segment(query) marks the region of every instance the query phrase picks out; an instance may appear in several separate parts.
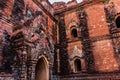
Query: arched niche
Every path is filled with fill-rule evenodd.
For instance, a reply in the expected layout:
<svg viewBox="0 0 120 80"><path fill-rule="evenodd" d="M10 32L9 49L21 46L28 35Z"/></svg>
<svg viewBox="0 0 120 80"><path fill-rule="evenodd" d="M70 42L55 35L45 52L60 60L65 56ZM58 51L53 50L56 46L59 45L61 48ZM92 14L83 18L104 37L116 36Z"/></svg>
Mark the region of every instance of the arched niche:
<svg viewBox="0 0 120 80"><path fill-rule="evenodd" d="M78 37L78 33L76 28L75 28L71 30L71 37L73 38L77 38Z"/></svg>
<svg viewBox="0 0 120 80"><path fill-rule="evenodd" d="M78 57L80 56L76 56L72 59L71 63L72 61L72 67L73 73L79 73L87 71L86 70L85 63L85 59L83 58Z"/></svg>
<svg viewBox="0 0 120 80"><path fill-rule="evenodd" d="M82 71L81 60L79 59L75 59L74 62L74 70L75 72L79 72Z"/></svg>
<svg viewBox="0 0 120 80"><path fill-rule="evenodd" d="M69 54L69 60L72 74L73 73L85 72L86 70L85 60L84 55L82 50L81 50L76 46L74 46L74 48L71 54Z"/></svg>
<svg viewBox="0 0 120 80"><path fill-rule="evenodd" d="M71 39L69 38L77 38L79 33L78 24L77 25L76 21L72 20L71 21L67 26L66 28L67 38Z"/></svg>
<svg viewBox="0 0 120 80"><path fill-rule="evenodd" d="M44 56L40 57L38 61L37 62L35 70L35 80L49 80L49 65L47 60L46 57L42 57Z"/></svg>

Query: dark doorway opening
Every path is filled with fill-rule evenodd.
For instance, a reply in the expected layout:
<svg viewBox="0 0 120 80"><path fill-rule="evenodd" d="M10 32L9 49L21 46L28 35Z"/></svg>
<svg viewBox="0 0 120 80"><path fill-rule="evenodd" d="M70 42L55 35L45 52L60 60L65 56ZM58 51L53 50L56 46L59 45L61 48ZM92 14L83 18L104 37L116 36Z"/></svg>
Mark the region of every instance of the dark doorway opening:
<svg viewBox="0 0 120 80"><path fill-rule="evenodd" d="M119 15L116 19L116 24L117 28L120 28L120 17Z"/></svg>
<svg viewBox="0 0 120 80"><path fill-rule="evenodd" d="M81 67L81 61L78 59L77 58L74 62L75 68L75 72L80 72L82 70Z"/></svg>
<svg viewBox="0 0 120 80"><path fill-rule="evenodd" d="M48 67L46 62L44 58L40 58L37 63L36 66L35 76L35 80L50 80L48 79L49 75L48 77L49 72L48 71Z"/></svg>
<svg viewBox="0 0 120 80"><path fill-rule="evenodd" d="M71 34L73 38L74 38L78 37L77 30L76 29L72 29Z"/></svg>

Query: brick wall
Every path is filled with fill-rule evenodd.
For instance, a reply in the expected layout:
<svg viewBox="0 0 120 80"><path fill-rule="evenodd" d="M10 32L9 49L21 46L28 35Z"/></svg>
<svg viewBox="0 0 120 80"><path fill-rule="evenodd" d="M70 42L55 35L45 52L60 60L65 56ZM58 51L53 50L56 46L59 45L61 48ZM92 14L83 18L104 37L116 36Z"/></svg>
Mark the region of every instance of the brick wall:
<svg viewBox="0 0 120 80"><path fill-rule="evenodd" d="M115 56L114 48L113 47L114 45L112 43L112 39L105 39L104 40L103 36L109 35L110 34L109 27L107 23L107 21L106 17L107 17L104 9L106 2L105 4L100 1L94 1L90 3L89 4L83 5L83 9L84 9L87 15L88 30L89 34L87 35L89 35L91 40L94 38L96 39L94 43L94 41L92 42L91 43L93 53L93 57L95 64L95 71L106 72L116 71L119 70L119 66ZM78 46L79 49L82 49L81 45L81 41L79 39L78 41L71 38L71 33L70 26L68 25L72 25L70 23L74 22L78 25L77 28L78 32L81 28L78 28L80 23L79 22L78 16L78 12L77 10L79 9L74 9L68 10L73 7L69 7L65 9L69 11L66 11L64 12L65 16L65 24L67 37L69 40L67 41L71 40L70 44L69 42L68 45L68 54L69 54L73 55L71 53L74 45ZM115 8L119 14L119 6L118 6L120 1L110 0L111 3L112 1L115 5ZM103 40L99 40L98 37L101 37L103 38ZM77 27L74 24L71 26ZM80 33L79 34L80 36Z"/></svg>

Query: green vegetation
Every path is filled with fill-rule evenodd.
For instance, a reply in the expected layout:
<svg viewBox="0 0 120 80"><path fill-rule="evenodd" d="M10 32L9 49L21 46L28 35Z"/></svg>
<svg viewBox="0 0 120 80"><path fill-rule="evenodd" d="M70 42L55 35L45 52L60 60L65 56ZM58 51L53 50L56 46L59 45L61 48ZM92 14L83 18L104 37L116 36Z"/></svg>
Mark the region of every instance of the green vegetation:
<svg viewBox="0 0 120 80"><path fill-rule="evenodd" d="M102 3L109 2L109 0L101 0Z"/></svg>

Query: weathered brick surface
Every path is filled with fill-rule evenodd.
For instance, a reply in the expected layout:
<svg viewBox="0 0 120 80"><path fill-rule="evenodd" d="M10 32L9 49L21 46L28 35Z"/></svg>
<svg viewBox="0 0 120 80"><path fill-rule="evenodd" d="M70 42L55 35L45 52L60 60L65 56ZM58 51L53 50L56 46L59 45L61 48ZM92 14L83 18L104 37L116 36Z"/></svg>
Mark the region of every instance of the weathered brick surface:
<svg viewBox="0 0 120 80"><path fill-rule="evenodd" d="M109 40L105 40L101 41L98 41L94 43L93 44L93 52L95 53L93 53L95 57L94 56L95 60L96 67L95 67L97 71L108 72L112 71L119 70L119 67L117 62L115 56L112 44L113 43Z"/></svg>
<svg viewBox="0 0 120 80"><path fill-rule="evenodd" d="M3 68L5 67L6 68L8 67L13 70L12 73L16 74L12 76L19 78L18 77L25 80L31 80L35 79L35 71L36 65L32 64L37 62L42 54L43 55L44 55L50 65L50 72L52 71L53 59L54 46L55 42L53 42L53 40L55 41L56 39L56 27L55 18L53 21L53 11L52 7L48 2L44 1L45 2L41 3L45 5L42 8L37 4L31 0L9 0L4 4L8 5L4 7L5 8L1 11L0 31L0 36L2 41L3 39L3 43L0 44L2 51L1 49L0 53L2 56L0 60L0 71L2 72L9 73L9 71L7 71ZM20 42L20 45L16 45L17 49L11 48L14 43L14 42L11 41L15 41L10 39L15 39L15 35L18 40ZM20 60L16 66L16 62L14 62L14 58L15 56L14 54L21 56L22 57L16 58ZM22 56L23 52L23 47L25 51L25 45L27 48L26 50L29 55L29 56ZM1 77L0 80L4 80L2 79L9 80L14 80L10 77ZM4 40L4 37L7 36L3 34L4 29L8 34L7 39L6 41L6 37ZM10 51L6 48L9 44L5 42L10 42ZM46 9L50 10L49 14L43 10L48 10ZM18 72L14 72L16 71L13 69L17 69ZM12 54L11 49L14 49L13 52ZM10 59L12 60L6 60L9 59L13 56L14 57ZM6 46L5 51L3 48ZM22 46L21 49L19 46L21 45ZM53 29L54 31L54 37L53 34ZM16 44L19 43L19 42L15 43ZM10 54L7 53L11 52L10 53ZM23 35L25 36L20 36ZM22 38L22 41L20 41L21 40ZM29 52L28 50L29 47ZM17 48L18 46L19 48ZM27 57L27 59L25 58ZM27 62L25 61L27 60ZM1 65L2 63L2 67ZM12 62L9 62L10 61ZM35 62L32 62L33 61ZM18 71L19 70L21 71ZM18 74L20 75L17 75Z"/></svg>
<svg viewBox="0 0 120 80"><path fill-rule="evenodd" d="M73 27L68 25L73 21L75 21L77 24L79 20L78 19L78 14L76 10L72 10L74 11L69 11L65 13L65 26L68 27L70 27L68 29L71 27ZM75 26L74 24L73 26Z"/></svg>
<svg viewBox="0 0 120 80"><path fill-rule="evenodd" d="M72 54L75 47L76 45L78 49L82 51L82 46L81 41L76 41L74 42L70 42L68 45L68 54L71 55Z"/></svg>
<svg viewBox="0 0 120 80"><path fill-rule="evenodd" d="M112 43L112 39L108 40L103 40L105 39L100 40L98 39L99 37L104 38L102 37L110 34L109 27L107 21L107 16L105 12L105 10L106 4L109 4L111 2L113 2L114 6L118 13L119 13L119 5L118 7L119 1L110 0L110 2L108 3L106 2L107 3L102 3L101 1L94 0L94 1L90 3L85 5L85 7L83 4L83 9L84 9L87 15L87 19L88 31L89 32L88 35L92 41L93 37L96 41L90 43L92 47L91 49L92 49L91 51L93 52L93 56L95 65L95 71L99 71L108 72L120 70L119 69L118 63L116 59L114 50L113 46L114 46ZM82 28L78 28L80 23L79 24L78 11L76 11L80 9L74 9L70 10L70 6L72 8L70 5L67 9L67 7L64 8L69 11L65 11L64 13L65 17L65 21L66 33L68 35L66 35L68 39L68 41L72 41L68 43L68 54L71 54L72 56L72 51L74 47L74 46L78 46L79 49L82 49L81 45L81 41L74 41L74 39L72 39L71 34L71 27L76 27L76 28L78 31ZM62 4L65 5L67 6L67 4ZM77 23L75 24L73 22ZM108 43L109 45L109 46L107 45ZM74 24L70 24L72 23L73 23ZM76 25L77 24L77 27ZM80 36L80 33L79 34ZM108 62L105 62L106 61Z"/></svg>
<svg viewBox="0 0 120 80"><path fill-rule="evenodd" d="M114 56L115 56L114 51L112 44L112 42L107 40L105 41L100 41L100 44L98 40L98 42L93 43L93 52L95 60L95 64L96 64L95 66L96 70L106 72L104 71L109 71L107 72L112 71L119 70L118 68L118 64ZM105 13L104 11L104 7L103 3L97 3L99 4L92 5L86 8L85 7L88 17L88 23L89 33L92 39L93 36L94 37L105 35L109 34L109 27L107 26ZM111 62L106 62L106 61L110 61Z"/></svg>
<svg viewBox="0 0 120 80"><path fill-rule="evenodd" d="M12 77L0 77L0 80L16 80Z"/></svg>
<svg viewBox="0 0 120 80"><path fill-rule="evenodd" d="M120 1L118 0L110 0L110 2L112 2L115 7L115 8L117 11L118 14L120 12L120 8L119 4L120 6Z"/></svg>
<svg viewBox="0 0 120 80"><path fill-rule="evenodd" d="M88 25L90 37L102 36L103 35L109 34L109 29L106 22L106 18L104 10L104 4L100 3L92 5L90 5L90 6L85 8L86 12L88 16Z"/></svg>
<svg viewBox="0 0 120 80"><path fill-rule="evenodd" d="M55 76L60 74L61 75L73 73L74 73L75 69L74 59L79 59L82 61L81 64L82 68L86 71L86 74L92 71L95 72L112 72L119 71L120 64L119 63L119 53L116 53L120 43L119 40L120 35L116 32L120 30L116 28L114 17L119 16L120 10L120 1L118 0L110 0L110 2L108 2L102 3L101 0L83 0L86 1L78 4L77 5L76 0L73 0L67 3L62 2L58 2L51 5L48 0L8 0L4 2L7 5L5 6L0 7L0 37L1 41L0 46L0 68L1 72L5 72L9 73L3 68L8 68L4 65L7 65L12 68L12 69L15 75L14 69L16 69L20 70L19 78L20 77L24 78L24 80L26 80L26 78L33 80L35 79L35 67L41 55L46 57L49 64L50 71L50 77L54 71ZM72 29L76 29L77 31L77 37L73 37L71 34ZM4 80L2 79L9 80L13 80L13 78L11 77L0 77L0 80ZM22 55L25 50L25 48L28 54L30 55L24 56ZM81 74L73 76L72 75L74 74L71 74L72 77L77 77L78 80ZM71 78L67 78L63 80L75 80L77 79ZM18 42L11 42L13 41L17 41L16 38L19 38ZM54 64L55 70L51 70L53 69L53 64ZM25 78L21 76L26 75ZM94 79L96 80L96 78L92 78L91 80ZM115 29L113 31L113 25ZM20 45L16 43L20 43L22 45ZM25 60L21 59L24 57ZM18 46L22 46L23 47L18 47ZM17 58L17 60L13 60ZM14 65L12 61L14 61ZM19 63L19 65L15 66ZM1 1L0 4L2 4ZM10 52L11 54L8 53ZM27 61L26 59L27 56ZM9 65L7 64L10 63ZM92 76L95 77L97 76Z"/></svg>

